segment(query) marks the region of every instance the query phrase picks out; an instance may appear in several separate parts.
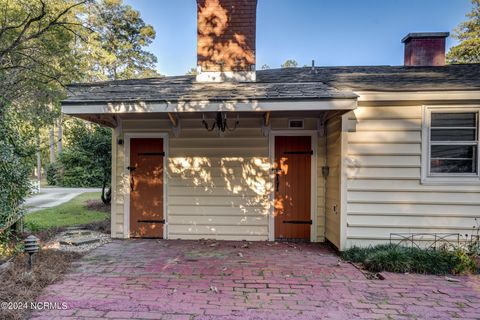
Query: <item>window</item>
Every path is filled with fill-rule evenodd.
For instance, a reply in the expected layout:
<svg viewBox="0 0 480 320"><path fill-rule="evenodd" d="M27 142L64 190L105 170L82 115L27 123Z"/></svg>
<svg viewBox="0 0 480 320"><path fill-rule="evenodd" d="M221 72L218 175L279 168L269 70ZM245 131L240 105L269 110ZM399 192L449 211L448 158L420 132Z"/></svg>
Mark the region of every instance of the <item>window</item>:
<svg viewBox="0 0 480 320"><path fill-rule="evenodd" d="M436 180L443 178L455 178L478 179L479 175L479 109L473 108L461 108L431 107L426 109L425 118L424 136L427 138L425 151L427 154L425 166L422 168L427 174L422 174L422 178Z"/></svg>

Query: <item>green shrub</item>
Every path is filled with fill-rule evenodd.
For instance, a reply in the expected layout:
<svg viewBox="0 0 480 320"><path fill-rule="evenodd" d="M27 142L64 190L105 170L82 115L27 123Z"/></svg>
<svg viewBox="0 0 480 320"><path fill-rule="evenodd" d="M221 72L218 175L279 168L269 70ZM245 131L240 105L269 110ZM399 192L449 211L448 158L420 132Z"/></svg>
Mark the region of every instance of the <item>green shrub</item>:
<svg viewBox="0 0 480 320"><path fill-rule="evenodd" d="M0 230L3 226L7 226L16 220L22 213L20 205L28 194L31 186L29 179L30 171L30 164L28 161L28 152L31 151L26 145L25 141L12 129L13 125L7 121L9 119L6 114L4 119L0 119Z"/></svg>
<svg viewBox="0 0 480 320"><path fill-rule="evenodd" d="M384 271L404 273L403 272L435 274L440 274L476 272L476 265L474 257L469 255L468 251L460 248L453 250L442 249L436 250L405 247L394 245L377 245L377 246L365 248L354 247L342 252L342 257L346 260L357 263L362 263L366 269L372 272L379 272Z"/></svg>
<svg viewBox="0 0 480 320"><path fill-rule="evenodd" d="M393 272L410 272L412 263L411 258L406 251L399 247L395 247L391 247L379 248L368 254L363 262L367 269L373 272L379 272L385 270Z"/></svg>
<svg viewBox="0 0 480 320"><path fill-rule="evenodd" d="M24 251L23 250L23 244L15 234L9 229L8 229L0 233L0 261L5 259L11 256L16 253Z"/></svg>
<svg viewBox="0 0 480 320"><path fill-rule="evenodd" d="M52 163L48 165L46 173L46 177L48 185L53 185L51 186L57 185L59 184L60 174L60 165L57 163Z"/></svg>
<svg viewBox="0 0 480 320"><path fill-rule="evenodd" d="M66 145L63 151L59 156L58 161L54 168L51 168L51 180L57 185L67 187L102 187L104 181L110 181L111 167L111 129L92 124L87 124L79 120L72 120L70 128L65 133L66 140L73 142Z"/></svg>
<svg viewBox="0 0 480 320"><path fill-rule="evenodd" d="M480 270L477 270L477 265L475 259L478 256L474 256L470 255L468 251L460 248L454 251L456 262L455 266L453 269L454 273L460 274L461 273L465 273L469 272L476 273Z"/></svg>

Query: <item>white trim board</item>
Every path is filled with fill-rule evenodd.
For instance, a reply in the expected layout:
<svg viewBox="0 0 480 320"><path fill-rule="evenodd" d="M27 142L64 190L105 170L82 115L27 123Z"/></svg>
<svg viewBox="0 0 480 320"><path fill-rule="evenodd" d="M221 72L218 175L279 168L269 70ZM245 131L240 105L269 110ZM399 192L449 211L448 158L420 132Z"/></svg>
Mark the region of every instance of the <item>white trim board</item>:
<svg viewBox="0 0 480 320"><path fill-rule="evenodd" d="M275 130L270 132L269 137L269 155L270 167L273 168L275 160L275 136L310 136L313 153L311 160L311 198L310 200L311 204L311 215L312 223L310 231L310 242L317 242L317 182L318 178L317 173L317 162L318 140L317 142L318 131L314 130ZM273 189L270 195L270 200L271 204L268 222L268 237L269 241L275 241L274 220L274 208L275 192Z"/></svg>
<svg viewBox="0 0 480 320"><path fill-rule="evenodd" d="M132 138L163 138L163 147L165 154L163 158L163 209L165 222L163 229L163 239L168 239L168 214L167 210L168 192L168 177L167 173L168 167L168 133L148 132L142 133L125 133L124 137L125 149L125 154L124 175L126 181L130 181L130 171L126 168L130 166L130 144ZM124 238L130 238L130 188L127 186L124 198Z"/></svg>
<svg viewBox="0 0 480 320"><path fill-rule="evenodd" d="M164 102L146 102L142 101L122 102L93 102L87 105L62 105L62 112L69 115L92 114L128 114L132 113L136 114L147 113L188 112L216 112L220 111L229 112L249 112L256 111L260 112L271 111L316 111L339 110L353 110L357 108L357 99L335 99L333 100L303 101L284 101L272 102L254 101L248 102L230 101L220 102L198 101L190 101L174 103Z"/></svg>

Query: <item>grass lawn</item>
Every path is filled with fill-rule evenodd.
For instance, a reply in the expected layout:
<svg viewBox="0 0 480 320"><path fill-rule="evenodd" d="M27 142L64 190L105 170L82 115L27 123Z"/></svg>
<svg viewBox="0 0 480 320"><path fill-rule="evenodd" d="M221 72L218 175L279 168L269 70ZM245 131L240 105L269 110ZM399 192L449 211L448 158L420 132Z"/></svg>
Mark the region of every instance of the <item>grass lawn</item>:
<svg viewBox="0 0 480 320"><path fill-rule="evenodd" d="M25 227L31 231L47 230L47 229L81 225L107 220L111 214L105 212L88 209L85 203L89 200L96 200L100 199L100 192L93 192L91 193L85 193L76 197L68 202L55 207L50 208L34 212L25 216Z"/></svg>

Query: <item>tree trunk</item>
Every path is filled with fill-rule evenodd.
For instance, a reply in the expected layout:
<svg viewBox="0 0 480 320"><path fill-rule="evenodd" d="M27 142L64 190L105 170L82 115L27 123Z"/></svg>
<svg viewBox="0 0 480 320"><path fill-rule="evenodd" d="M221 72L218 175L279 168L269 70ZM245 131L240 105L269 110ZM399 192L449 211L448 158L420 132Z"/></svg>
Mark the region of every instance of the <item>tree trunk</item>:
<svg viewBox="0 0 480 320"><path fill-rule="evenodd" d="M55 161L55 129L54 124L50 129L49 134L50 132L49 139L49 145L50 155L49 160L50 158L50 163L54 163Z"/></svg>
<svg viewBox="0 0 480 320"><path fill-rule="evenodd" d="M40 139L38 135L37 137L37 150L36 154L37 160L37 178L40 183L42 176L41 169L42 171L41 160L40 143Z"/></svg>
<svg viewBox="0 0 480 320"><path fill-rule="evenodd" d="M63 137L62 120L62 116L59 117L57 124L58 135L57 148L57 152L58 156L61 152L62 154L63 147L63 143L62 141Z"/></svg>

